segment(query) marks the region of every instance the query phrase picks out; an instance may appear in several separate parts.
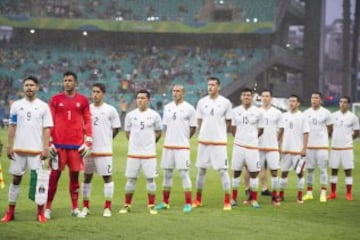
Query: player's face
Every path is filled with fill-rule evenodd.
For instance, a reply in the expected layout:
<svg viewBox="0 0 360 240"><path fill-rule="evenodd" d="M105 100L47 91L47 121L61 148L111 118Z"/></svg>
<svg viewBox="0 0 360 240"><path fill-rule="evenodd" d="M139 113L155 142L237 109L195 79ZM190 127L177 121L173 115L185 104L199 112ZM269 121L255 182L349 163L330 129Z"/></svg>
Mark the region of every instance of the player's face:
<svg viewBox="0 0 360 240"><path fill-rule="evenodd" d="M339 107L341 111L342 112L346 112L349 108L349 103L347 99L345 98L341 98L339 102Z"/></svg>
<svg viewBox="0 0 360 240"><path fill-rule="evenodd" d="M216 96L219 93L220 87L217 82L216 80L209 80L208 83L208 94L212 96Z"/></svg>
<svg viewBox="0 0 360 240"><path fill-rule="evenodd" d="M30 80L25 80L25 82L23 84L23 90L25 94L25 97L30 100L35 98L38 90L38 86L34 81Z"/></svg>
<svg viewBox="0 0 360 240"><path fill-rule="evenodd" d="M64 88L64 91L68 93L73 93L75 90L77 85L77 81L75 79L72 75L67 75L69 76L64 76L64 80L63 84Z"/></svg>
<svg viewBox="0 0 360 240"><path fill-rule="evenodd" d="M264 92L261 94L261 98L262 106L269 106L271 104L272 98L271 94L268 92Z"/></svg>
<svg viewBox="0 0 360 240"><path fill-rule="evenodd" d="M173 96L173 100L176 102L182 102L184 95L184 88L180 86L174 86L172 92Z"/></svg>
<svg viewBox="0 0 360 240"><path fill-rule="evenodd" d="M247 107L251 105L252 101L252 93L250 92L242 92L241 95L241 99L242 105L247 106Z"/></svg>
<svg viewBox="0 0 360 240"><path fill-rule="evenodd" d="M298 98L292 97L290 97L289 100L289 107L290 111L294 111L298 109L296 108L298 108L300 104L297 99Z"/></svg>
<svg viewBox="0 0 360 240"><path fill-rule="evenodd" d="M317 108L320 107L321 103L321 99L319 95L320 94L312 94L311 97L311 105L313 108Z"/></svg>
<svg viewBox="0 0 360 240"><path fill-rule="evenodd" d="M99 105L103 103L104 95L104 94L100 88L98 87L93 87L92 90L92 99L95 105Z"/></svg>
<svg viewBox="0 0 360 240"><path fill-rule="evenodd" d="M136 100L137 106L141 111L142 109L142 111L147 109L149 103L149 99L145 93L138 93L137 96Z"/></svg>

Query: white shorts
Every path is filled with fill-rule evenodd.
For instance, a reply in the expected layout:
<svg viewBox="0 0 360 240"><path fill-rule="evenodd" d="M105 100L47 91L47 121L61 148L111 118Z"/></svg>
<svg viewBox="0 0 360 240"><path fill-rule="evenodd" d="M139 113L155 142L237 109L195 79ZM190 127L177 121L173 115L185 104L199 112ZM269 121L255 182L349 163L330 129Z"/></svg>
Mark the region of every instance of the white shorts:
<svg viewBox="0 0 360 240"><path fill-rule="evenodd" d="M164 148L162 152L161 167L161 168L166 169L173 169L175 168L181 170L188 170L190 166L190 150L188 149L168 149Z"/></svg>
<svg viewBox="0 0 360 240"><path fill-rule="evenodd" d="M295 170L296 163L301 157L301 155L287 154L283 154L280 162L281 170L285 172L292 171L290 170ZM306 164L305 165L306 167Z"/></svg>
<svg viewBox="0 0 360 240"><path fill-rule="evenodd" d="M306 161L305 168L308 169L313 169L317 166L322 169L327 168L328 162L328 150L322 149L314 150L316 149L308 149L306 153L306 158L305 156Z"/></svg>
<svg viewBox="0 0 360 240"><path fill-rule="evenodd" d="M89 157L84 159L84 172L87 174L91 174L95 172L101 176L111 176L112 174L112 169L113 163L112 165L113 159L112 161L112 156L96 156L92 157Z"/></svg>
<svg viewBox="0 0 360 240"><path fill-rule="evenodd" d="M222 169L226 169L229 167L228 166L227 145L206 145L199 143L198 148L196 163L196 167L201 168L208 168L210 165L213 169L217 170Z"/></svg>
<svg viewBox="0 0 360 240"><path fill-rule="evenodd" d="M40 155L27 155L14 153L14 159L10 161L9 173L13 174L11 175L21 176L25 174L26 169L32 170L36 170L40 168L41 166L41 162Z"/></svg>
<svg viewBox="0 0 360 240"><path fill-rule="evenodd" d="M158 175L157 170L157 163L156 158L143 159L137 158L128 158L127 160L126 167L125 176L129 178L137 178L139 175L141 168L145 177L146 178L154 178Z"/></svg>
<svg viewBox="0 0 360 240"><path fill-rule="evenodd" d="M249 173L250 172L259 172L261 168L260 165L259 154L259 150L257 149L251 149L242 147L235 145L233 146L232 161L231 166L232 170L237 171L242 171L243 167L246 166Z"/></svg>
<svg viewBox="0 0 360 240"><path fill-rule="evenodd" d="M348 149L350 150L331 150L330 159L330 167L333 169L339 169L340 165L342 165L345 170L354 168L354 154L353 149Z"/></svg>
<svg viewBox="0 0 360 240"><path fill-rule="evenodd" d="M280 167L280 155L278 151L259 151L261 169L265 169L268 168L271 170L278 170Z"/></svg>

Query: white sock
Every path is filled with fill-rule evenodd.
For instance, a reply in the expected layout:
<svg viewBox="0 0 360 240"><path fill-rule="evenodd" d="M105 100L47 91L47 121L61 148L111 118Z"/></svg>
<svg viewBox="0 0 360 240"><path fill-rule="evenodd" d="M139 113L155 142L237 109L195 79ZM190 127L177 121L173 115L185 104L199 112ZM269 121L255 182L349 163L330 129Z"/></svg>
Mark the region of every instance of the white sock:
<svg viewBox="0 0 360 240"><path fill-rule="evenodd" d="M302 178L298 178L298 185L297 183L298 190L302 190L304 187L305 181L304 177L300 177Z"/></svg>
<svg viewBox="0 0 360 240"><path fill-rule="evenodd" d="M234 189L238 189L240 185L240 180L241 182L240 177L236 177L238 178L233 178L232 181L232 188Z"/></svg>
<svg viewBox="0 0 360 240"><path fill-rule="evenodd" d="M20 190L20 185L18 185L10 184L8 196L9 203L16 203Z"/></svg>
<svg viewBox="0 0 360 240"><path fill-rule="evenodd" d="M288 182L287 178L280 178L280 190L284 190L285 189L287 185L287 180Z"/></svg>
<svg viewBox="0 0 360 240"><path fill-rule="evenodd" d="M108 183L104 183L104 197L108 200L112 199L114 192L114 182L110 182Z"/></svg>
<svg viewBox="0 0 360 240"><path fill-rule="evenodd" d="M350 177L345 177L345 181L346 185L352 185L353 183L353 177L352 176Z"/></svg>
<svg viewBox="0 0 360 240"><path fill-rule="evenodd" d="M198 168L198 170L196 180L196 189L202 189L205 181L206 169L204 168Z"/></svg>
<svg viewBox="0 0 360 240"><path fill-rule="evenodd" d="M273 191L277 191L279 187L279 178L277 177L272 177L271 180L271 187Z"/></svg>
<svg viewBox="0 0 360 240"><path fill-rule="evenodd" d="M250 178L249 181L251 191L257 192L256 191L258 190L259 182L258 178Z"/></svg>
<svg viewBox="0 0 360 240"><path fill-rule="evenodd" d="M83 198L86 200L90 198L91 192L91 183L83 183Z"/></svg>
<svg viewBox="0 0 360 240"><path fill-rule="evenodd" d="M331 183L337 183L338 179L338 177L336 176L331 176Z"/></svg>

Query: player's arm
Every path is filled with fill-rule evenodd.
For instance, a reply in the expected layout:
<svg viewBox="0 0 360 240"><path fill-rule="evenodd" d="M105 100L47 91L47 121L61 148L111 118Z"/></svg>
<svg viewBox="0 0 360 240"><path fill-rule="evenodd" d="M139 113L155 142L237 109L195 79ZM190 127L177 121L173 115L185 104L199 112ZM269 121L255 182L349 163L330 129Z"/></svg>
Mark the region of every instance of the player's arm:
<svg viewBox="0 0 360 240"><path fill-rule="evenodd" d="M50 136L51 128L49 127L45 127L43 130L43 148L42 152L40 156L41 159L44 160L48 158L49 152L49 146Z"/></svg>
<svg viewBox="0 0 360 240"><path fill-rule="evenodd" d="M112 128L113 132L113 138L115 138L118 134L120 130L120 128Z"/></svg>
<svg viewBox="0 0 360 240"><path fill-rule="evenodd" d="M160 130L155 130L155 139L157 143L161 137L162 133L162 131Z"/></svg>
<svg viewBox="0 0 360 240"><path fill-rule="evenodd" d="M85 135L88 137L92 137L92 121L91 116L89 103L87 101L87 104L83 110L83 117L84 121Z"/></svg>
<svg viewBox="0 0 360 240"><path fill-rule="evenodd" d="M284 131L284 128L279 128L278 133L278 138L277 136L279 147L280 150L282 144Z"/></svg>
<svg viewBox="0 0 360 240"><path fill-rule="evenodd" d="M8 137L7 154L8 158L13 160L14 158L14 150L13 152L14 139L16 131L16 125L12 124L9 125L8 133Z"/></svg>
<svg viewBox="0 0 360 240"><path fill-rule="evenodd" d="M190 126L190 138L194 135L196 131L196 127L192 126L191 128Z"/></svg>
<svg viewBox="0 0 360 240"><path fill-rule="evenodd" d="M125 134L128 141L130 136L130 131L125 131Z"/></svg>
<svg viewBox="0 0 360 240"><path fill-rule="evenodd" d="M231 119L226 119L226 122L227 132L233 133L232 132Z"/></svg>
<svg viewBox="0 0 360 240"><path fill-rule="evenodd" d="M303 133L303 147L301 152L301 156L306 156L306 151L308 143L308 141L309 133L307 132L305 133Z"/></svg>
<svg viewBox="0 0 360 240"><path fill-rule="evenodd" d="M202 119L198 119L198 129L200 130L202 122Z"/></svg>
<svg viewBox="0 0 360 240"><path fill-rule="evenodd" d="M329 125L327 125L327 129L329 138L331 138L333 130L333 125L331 124Z"/></svg>
<svg viewBox="0 0 360 240"><path fill-rule="evenodd" d="M359 136L360 132L360 130L354 130L352 136L353 139L355 139Z"/></svg>

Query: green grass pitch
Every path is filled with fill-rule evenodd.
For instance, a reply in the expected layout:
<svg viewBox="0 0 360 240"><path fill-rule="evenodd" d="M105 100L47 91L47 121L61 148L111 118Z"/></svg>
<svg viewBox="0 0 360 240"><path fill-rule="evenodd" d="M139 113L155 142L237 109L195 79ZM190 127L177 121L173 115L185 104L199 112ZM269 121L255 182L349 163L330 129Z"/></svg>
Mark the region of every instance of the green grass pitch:
<svg viewBox="0 0 360 240"><path fill-rule="evenodd" d="M157 215L149 215L146 206L147 200L144 178L140 176L136 189L132 211L129 215L120 215L118 212L123 203L123 199L125 180L124 173L127 145L127 140L122 132L114 141L114 167L113 174L115 185L115 193L113 201L113 215L110 219L102 217L103 203L103 186L102 179L98 176L94 176L91 200L91 215L84 219L77 219L70 216L70 199L68 191L68 175L66 170L63 174L53 205L52 219L45 224L40 224L35 220L36 208L35 204L27 198L28 191L29 173L24 176L18 201L15 221L5 224L0 224L0 239L149 239L262 239L355 239L360 239L359 221L360 217L360 188L359 153L360 143L356 142L356 168L354 172L354 185L353 189L354 201L350 202L345 200L345 188L343 172L339 172L338 199L324 203L319 203L319 181L317 173L314 189L314 201L308 201L301 205L295 204L296 186L295 172L290 174L288 188L286 192L286 200L280 207L273 207L270 203L270 197L260 197L259 201L261 205L261 209L253 209L249 206L241 205L230 211L223 211L223 194L219 177L216 171L209 169L206 180L203 198L203 207L195 209L189 214L183 214L182 209L184 201L179 174L175 172L173 190L171 196L171 208L161 212ZM4 152L1 158L5 178L6 188L0 190L0 211L1 215L7 210L7 193L11 177L8 173L9 161L6 157ZM194 166L196 151L196 138L192 138L192 162L191 175L194 186L196 171ZM162 197L161 191L162 171L157 179L157 202L161 201ZM6 146L6 130L0 130L0 138ZM244 199L243 186L240 188L240 199ZM158 144L158 157L161 152L162 140ZM229 143L229 156L232 148Z"/></svg>

